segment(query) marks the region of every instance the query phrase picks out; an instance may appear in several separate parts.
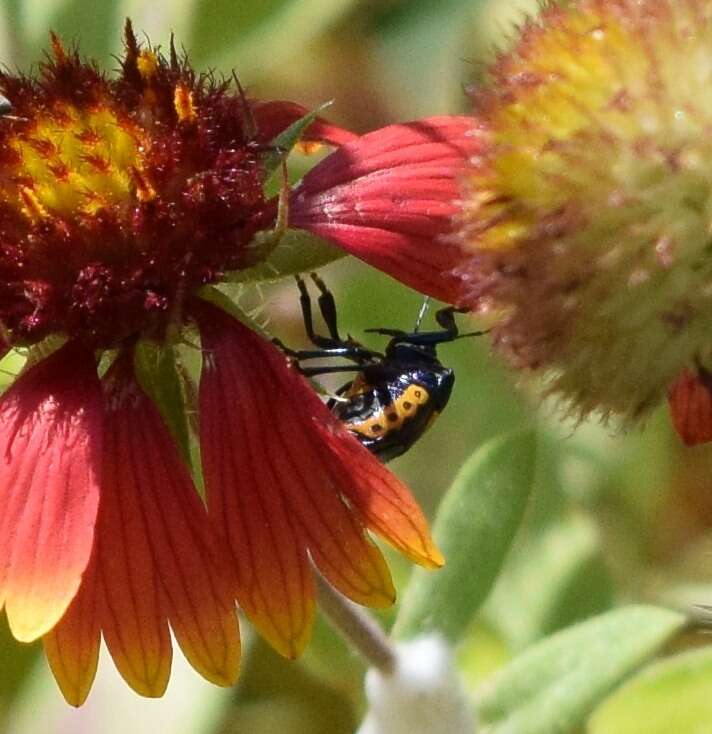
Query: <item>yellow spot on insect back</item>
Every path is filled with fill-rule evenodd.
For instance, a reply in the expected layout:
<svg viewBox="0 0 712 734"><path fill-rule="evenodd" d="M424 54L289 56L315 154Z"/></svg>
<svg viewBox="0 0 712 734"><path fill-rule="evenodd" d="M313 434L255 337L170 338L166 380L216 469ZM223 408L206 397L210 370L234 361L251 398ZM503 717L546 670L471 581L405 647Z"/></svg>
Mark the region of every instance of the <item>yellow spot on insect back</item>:
<svg viewBox="0 0 712 734"><path fill-rule="evenodd" d="M419 406L428 402L429 394L421 385L410 385L381 413L360 421L354 421L346 424L347 429L369 438L381 436L401 429L405 421L416 414ZM350 390L348 396L352 395Z"/></svg>
<svg viewBox="0 0 712 734"><path fill-rule="evenodd" d="M40 119L35 126L8 140L8 145L18 153L20 159L16 168L5 171L0 183L0 197L9 202L17 201L16 179L26 183L21 194L24 214L35 221L40 216L62 216L91 215L102 209L128 203L132 200L135 188L133 171L140 166L140 134L128 122L119 119L107 106L85 111L66 104L52 116Z"/></svg>

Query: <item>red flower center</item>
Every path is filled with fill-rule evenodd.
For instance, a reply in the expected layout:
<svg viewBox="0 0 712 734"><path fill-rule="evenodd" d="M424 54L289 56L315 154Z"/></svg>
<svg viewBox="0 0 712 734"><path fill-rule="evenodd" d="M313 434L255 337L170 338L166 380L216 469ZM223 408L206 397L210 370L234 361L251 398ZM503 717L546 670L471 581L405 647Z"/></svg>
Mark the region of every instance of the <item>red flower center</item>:
<svg viewBox="0 0 712 734"><path fill-rule="evenodd" d="M170 62L151 50L140 50L129 31L121 76L111 80L54 41L54 59L42 68L39 80L0 74L0 87L13 105L12 116L0 118L0 326L14 344L32 344L52 333L59 332L95 347L112 347L139 335L161 338L170 322L181 320L183 299L195 288L214 281L226 272L252 264L257 257L248 247L264 206L259 146L249 137L243 101L227 84L206 76L196 77L186 62L171 54Z"/></svg>

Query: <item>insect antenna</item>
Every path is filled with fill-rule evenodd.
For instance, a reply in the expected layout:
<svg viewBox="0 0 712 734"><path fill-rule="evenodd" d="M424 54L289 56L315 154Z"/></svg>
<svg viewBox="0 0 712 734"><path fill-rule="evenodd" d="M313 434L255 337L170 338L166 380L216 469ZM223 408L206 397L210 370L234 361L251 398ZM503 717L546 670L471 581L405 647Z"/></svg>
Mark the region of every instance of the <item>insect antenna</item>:
<svg viewBox="0 0 712 734"><path fill-rule="evenodd" d="M429 306L430 297L426 295L421 306L414 325L413 333L418 333L423 319L426 313Z"/></svg>

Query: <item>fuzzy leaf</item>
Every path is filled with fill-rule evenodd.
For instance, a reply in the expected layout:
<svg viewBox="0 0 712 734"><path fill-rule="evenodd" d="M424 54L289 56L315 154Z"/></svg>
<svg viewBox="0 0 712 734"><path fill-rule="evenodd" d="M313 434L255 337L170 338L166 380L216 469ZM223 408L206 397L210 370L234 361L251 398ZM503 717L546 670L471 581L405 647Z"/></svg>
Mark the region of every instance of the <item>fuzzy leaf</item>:
<svg viewBox="0 0 712 734"><path fill-rule="evenodd" d="M601 699L656 652L687 623L686 617L679 613L651 606L628 606L599 616L558 633L531 647L485 684L476 705L483 734L568 734L581 724Z"/></svg>
<svg viewBox="0 0 712 734"><path fill-rule="evenodd" d="M709 690L712 677L712 648L707 647L700 650L684 653L652 665L605 701L592 717L587 731L591 734L669 734L701 734L709 729L712 718L712 701Z"/></svg>
<svg viewBox="0 0 712 734"><path fill-rule="evenodd" d="M606 611L612 604L612 585L601 559L601 541L598 528L589 516L581 514L566 514L540 528L524 542L519 544L509 558L506 569L486 603L482 616L504 637L511 650L518 651L551 633L587 617ZM526 614L521 613L522 608L528 609Z"/></svg>
<svg viewBox="0 0 712 734"><path fill-rule="evenodd" d="M298 273L315 270L333 261L346 256L346 252L338 249L325 240L304 230L296 229L287 229L278 239L276 245L272 245L270 253L266 260L253 267L237 272L230 278L231 282L247 283L265 281L275 281ZM270 237L275 237L273 230L265 233L258 233L258 238L261 234ZM257 247L261 246L261 242L256 242Z"/></svg>
<svg viewBox="0 0 712 734"><path fill-rule="evenodd" d="M406 592L393 633L405 639L429 631L438 631L452 641L458 640L487 596L503 563L522 518L533 482L536 438L533 432L526 431L496 438L475 452L462 468L444 499L434 526L434 539L446 557L446 566L435 574L416 569Z"/></svg>

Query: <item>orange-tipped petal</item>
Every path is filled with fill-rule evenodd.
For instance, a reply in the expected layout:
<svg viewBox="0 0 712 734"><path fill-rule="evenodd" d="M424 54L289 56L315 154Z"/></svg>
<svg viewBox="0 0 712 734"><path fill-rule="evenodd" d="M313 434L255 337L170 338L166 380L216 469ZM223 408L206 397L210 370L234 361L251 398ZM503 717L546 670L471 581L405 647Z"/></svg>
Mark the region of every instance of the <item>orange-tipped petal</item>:
<svg viewBox="0 0 712 734"><path fill-rule="evenodd" d="M44 650L53 674L67 702L74 706L79 706L86 700L95 676L98 662L100 643L100 631L96 576L96 563L92 560L83 578L81 587L65 614L57 625L43 637Z"/></svg>
<svg viewBox="0 0 712 734"><path fill-rule="evenodd" d="M102 413L101 392L92 353L73 343L69 343L23 374L0 399L0 605L4 601L11 630L17 639L30 642L48 632L62 616L77 592L91 553L98 505L102 435Z"/></svg>
<svg viewBox="0 0 712 734"><path fill-rule="evenodd" d="M303 530L284 499L281 474L266 455L265 426L271 419L261 400L264 390L263 385L254 383L246 363L255 358L249 351L249 343L236 338L233 319L214 309L206 307L209 317L201 324L205 361L200 385L201 445L204 478L207 490L209 512L228 541L236 565L238 602L263 636L283 655L293 657L299 655L308 641L314 616L314 586L307 557Z"/></svg>
<svg viewBox="0 0 712 734"><path fill-rule="evenodd" d="M414 562L428 568L435 568L444 565L444 558L432 540L427 521L418 505L405 485L353 437L339 425L330 421L316 422L321 439L329 448L324 454L326 469L335 481L340 481L341 490L369 528L379 535Z"/></svg>
<svg viewBox="0 0 712 734"><path fill-rule="evenodd" d="M712 441L712 376L705 370L700 369L697 373L691 370L684 370L668 391L668 397L671 415L673 424L678 434L685 444L689 446Z"/></svg>
<svg viewBox="0 0 712 734"><path fill-rule="evenodd" d="M172 650L163 594L156 567L150 535L155 529L150 527L144 513L143 474L152 469L145 466L144 451L136 454L133 441L125 437L125 409L121 395L108 405L104 448L104 473L100 515L97 529L101 595L101 616L102 628L108 648L121 675L134 690L145 696L161 696L165 690L170 674ZM146 441L142 425L135 424L131 426L131 437L139 436Z"/></svg>
<svg viewBox="0 0 712 734"><path fill-rule="evenodd" d="M189 662L206 678L220 685L232 685L238 676L240 648L239 634L227 561L220 556L212 536L206 512L154 405L131 378L120 372L112 377L107 419L104 482L99 530L99 545L106 616L102 620L107 644L124 678L138 691L148 696L162 695L170 673L171 650L167 618Z"/></svg>
<svg viewBox="0 0 712 734"><path fill-rule="evenodd" d="M305 382L299 375L286 368L284 357L275 347L244 327L239 326L245 333L238 335L244 360L240 366L239 385L249 384L253 386L248 399L255 400L254 411L270 417L268 421L263 420L259 427L265 460L272 466L282 491L284 501L300 524L311 555L315 563L332 584L353 600L363 604L379 607L388 606L395 601L395 593L389 571L380 551L364 534L364 528L356 515L341 498L339 481L334 481L325 474L322 454L325 448L312 425L313 415L304 412L299 403Z"/></svg>
<svg viewBox="0 0 712 734"><path fill-rule="evenodd" d="M203 462L210 511L236 541L244 535L250 512L244 496L249 494L262 500L277 487L282 505L296 523L295 537L306 545L314 561L330 582L352 599L375 607L393 603L394 593L388 570L378 549L364 535L359 507L355 510L342 498L361 481L363 466L391 491L389 512L402 527L389 528L387 521L373 526L406 553L427 565L436 565L442 560L429 538L425 520L405 488L376 459L340 426L303 377L288 369L282 352L219 310L205 306L200 321L206 359L201 387L201 415ZM355 456L349 463L342 460L328 448L335 430ZM269 467L257 481L250 481L249 466ZM243 559L243 575L260 576L248 557ZM232 475L226 475L224 467L232 461L236 466ZM398 510L409 513L404 520L396 516ZM236 555L246 550L234 545ZM325 435L321 430L324 425L330 427ZM245 476L237 475L242 466Z"/></svg>
<svg viewBox="0 0 712 734"><path fill-rule="evenodd" d="M351 545L349 554L337 554L334 546L327 546L326 517L334 523L335 512L334 497L345 497L356 515L371 529L416 563L431 568L443 565L444 558L432 541L427 521L406 486L348 432L326 407L306 380L288 368L283 354L275 347L218 309L204 307L209 314L201 319L201 333L204 337L206 361L204 377L222 381L221 387L214 389L210 413L216 425L215 437L231 443L222 449L227 455L211 457L217 467L246 449L247 442L254 447L255 456L275 467L284 467L281 483L292 512L301 511L300 519L310 547L317 553L331 547L328 557L354 572L358 565L371 570L358 572L364 580L386 579L371 566L373 553L362 546L363 554L354 554L355 546ZM241 399L253 406L252 420L228 429L227 425ZM209 505L212 485L221 493L229 484L216 475L214 481L208 480L203 457ZM223 522L235 522L240 513L236 504L223 511ZM376 595L391 595L389 581L377 587ZM335 536L331 526L332 536L342 543L346 532L342 524ZM209 445L216 453L215 440L201 440L204 452ZM201 425L208 410L201 402ZM304 506L316 508L305 512Z"/></svg>
<svg viewBox="0 0 712 734"><path fill-rule="evenodd" d="M464 259L459 244L445 236L452 232L452 218L457 215L461 179L471 158L482 146L473 118L452 116L434 118L389 126L372 132L339 148L311 170L290 196L290 226L308 230L331 241L357 257L420 291L449 302L457 302L460 296L461 281L452 272Z"/></svg>

